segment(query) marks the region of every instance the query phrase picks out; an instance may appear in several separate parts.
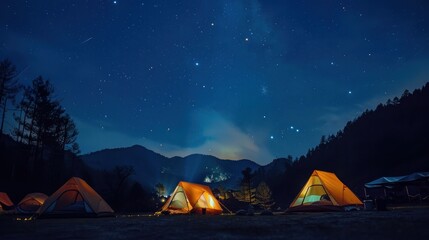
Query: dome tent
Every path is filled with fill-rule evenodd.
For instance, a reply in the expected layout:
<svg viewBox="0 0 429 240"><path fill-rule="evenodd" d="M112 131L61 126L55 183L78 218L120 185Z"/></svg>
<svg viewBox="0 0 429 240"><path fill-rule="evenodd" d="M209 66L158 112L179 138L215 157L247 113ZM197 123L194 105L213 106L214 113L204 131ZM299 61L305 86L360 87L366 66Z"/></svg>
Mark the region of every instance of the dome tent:
<svg viewBox="0 0 429 240"><path fill-rule="evenodd" d="M181 181L177 186L174 191L171 195L162 208L162 212L167 212L173 214L185 214L189 213L204 214L221 214L223 210L222 209L219 203L208 186L192 183Z"/></svg>
<svg viewBox="0 0 429 240"><path fill-rule="evenodd" d="M41 206L37 212L40 218L47 217L88 217L111 216L115 213L112 209L98 193L83 180L76 177L72 177L62 186L46 200L42 207Z"/></svg>
<svg viewBox="0 0 429 240"><path fill-rule="evenodd" d="M359 199L347 186L342 183L334 173L326 172L318 170L314 170L310 177L304 186L291 204L287 211L289 212L298 211L342 211L347 206L362 206L363 204Z"/></svg>
<svg viewBox="0 0 429 240"><path fill-rule="evenodd" d="M31 193L26 195L17 205L16 210L20 213L34 213L41 207L48 197L48 196L42 193L36 193Z"/></svg>

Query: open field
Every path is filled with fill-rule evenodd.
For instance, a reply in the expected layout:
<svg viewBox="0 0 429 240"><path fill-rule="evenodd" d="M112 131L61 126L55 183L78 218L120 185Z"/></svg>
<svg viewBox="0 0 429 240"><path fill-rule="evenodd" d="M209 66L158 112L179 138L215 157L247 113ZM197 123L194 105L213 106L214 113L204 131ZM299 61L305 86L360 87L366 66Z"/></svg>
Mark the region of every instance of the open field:
<svg viewBox="0 0 429 240"><path fill-rule="evenodd" d="M119 216L115 218L87 219L76 218L72 219L44 219L28 221L19 221L11 216L0 216L0 239L131 239L287 239L395 239L408 239L412 237L416 239L429 239L429 208L421 208L417 209L398 209L382 212L367 212L363 211L355 212L320 213L301 213L285 215L265 216L234 216L230 215L212 216L189 215L185 216Z"/></svg>

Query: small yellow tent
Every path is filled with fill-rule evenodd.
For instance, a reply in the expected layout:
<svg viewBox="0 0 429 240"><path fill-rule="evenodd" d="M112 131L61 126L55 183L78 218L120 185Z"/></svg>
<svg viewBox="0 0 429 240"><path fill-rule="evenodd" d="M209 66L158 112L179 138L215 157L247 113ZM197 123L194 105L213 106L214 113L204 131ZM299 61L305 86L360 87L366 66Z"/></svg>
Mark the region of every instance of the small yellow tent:
<svg viewBox="0 0 429 240"><path fill-rule="evenodd" d="M48 198L48 196L42 193L36 193L38 192L34 193L31 193L26 195L18 204L16 208L18 212L23 213L35 213L43 204Z"/></svg>
<svg viewBox="0 0 429 240"><path fill-rule="evenodd" d="M171 196L166 202L162 208L162 212L168 212L172 214L185 214L189 213L206 214L221 214L223 210L222 209L219 203L208 186L197 184L181 181L177 186Z"/></svg>
<svg viewBox="0 0 429 240"><path fill-rule="evenodd" d="M83 180L76 177L72 177L61 187L47 199L37 212L40 217L56 217L61 216L68 217L93 216L91 217L100 216L108 216L113 215L114 211L112 209L98 193Z"/></svg>
<svg viewBox="0 0 429 240"><path fill-rule="evenodd" d="M326 172L318 170L314 170L307 182L294 200L290 205L288 211L315 211L338 210L343 210L345 206L360 205L364 205L359 199L347 186L342 183L334 173Z"/></svg>
<svg viewBox="0 0 429 240"><path fill-rule="evenodd" d="M4 211L12 209L14 205L7 194L8 193L0 192L0 213Z"/></svg>

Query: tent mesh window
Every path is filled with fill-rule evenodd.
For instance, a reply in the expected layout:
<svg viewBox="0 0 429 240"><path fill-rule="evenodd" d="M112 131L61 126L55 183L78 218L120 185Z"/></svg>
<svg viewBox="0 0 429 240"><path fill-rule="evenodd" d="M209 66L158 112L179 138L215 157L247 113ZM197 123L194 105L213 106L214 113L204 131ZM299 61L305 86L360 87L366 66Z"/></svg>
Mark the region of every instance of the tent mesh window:
<svg viewBox="0 0 429 240"><path fill-rule="evenodd" d="M21 204L20 204L19 208L23 210L24 211L37 211L41 204L37 201L34 199L29 199L27 200Z"/></svg>
<svg viewBox="0 0 429 240"><path fill-rule="evenodd" d="M82 195L76 190L70 190L63 192L60 196L56 201L56 205L53 211L58 211L63 212L61 211L72 212L86 212L86 209L84 201Z"/></svg>
<svg viewBox="0 0 429 240"><path fill-rule="evenodd" d="M306 193L303 199L302 204L306 205L316 203L314 202L320 203L325 201L331 203L331 201L325 189L322 185L313 185L308 188Z"/></svg>
<svg viewBox="0 0 429 240"><path fill-rule="evenodd" d="M195 207L202 208L209 208L206 198L204 197L204 193L203 193L195 205Z"/></svg>
<svg viewBox="0 0 429 240"><path fill-rule="evenodd" d="M178 188L170 203L169 208L181 210L182 209L187 209L188 207L186 196L183 190L183 188L179 187Z"/></svg>

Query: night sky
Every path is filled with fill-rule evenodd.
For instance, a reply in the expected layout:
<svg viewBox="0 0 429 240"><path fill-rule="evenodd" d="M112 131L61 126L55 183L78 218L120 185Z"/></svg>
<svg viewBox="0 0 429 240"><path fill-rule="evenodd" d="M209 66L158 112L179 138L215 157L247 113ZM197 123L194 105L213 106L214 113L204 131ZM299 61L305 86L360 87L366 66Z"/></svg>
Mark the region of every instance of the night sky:
<svg viewBox="0 0 429 240"><path fill-rule="evenodd" d="M202 153L232 159L249 158L263 165L277 157L300 156L319 143L322 135L334 134L366 109L371 109L395 96L400 96L405 89L414 90L429 80L429 1L372 1L251 0L175 1L95 1L30 1L2 0L0 4L0 59L9 58L17 67L20 81L28 85L36 76L41 75L53 83L57 97L76 123L80 134L78 140L83 153L109 148L139 144L168 156ZM9 118L7 126L12 127L13 121Z"/></svg>

